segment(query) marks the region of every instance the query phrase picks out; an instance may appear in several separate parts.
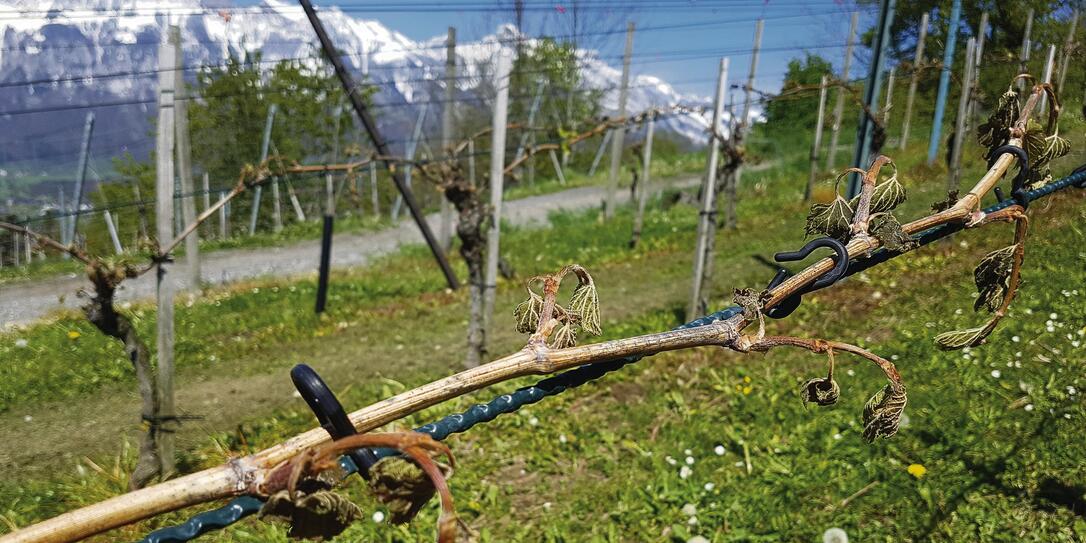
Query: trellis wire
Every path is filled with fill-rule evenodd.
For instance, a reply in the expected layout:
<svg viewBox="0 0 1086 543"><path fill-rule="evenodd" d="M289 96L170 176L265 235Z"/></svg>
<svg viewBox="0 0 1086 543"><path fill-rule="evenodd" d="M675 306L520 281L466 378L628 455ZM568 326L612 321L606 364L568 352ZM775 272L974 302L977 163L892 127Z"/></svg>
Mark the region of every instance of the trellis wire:
<svg viewBox="0 0 1086 543"><path fill-rule="evenodd" d="M512 393L499 396L487 403L474 405L463 412L447 416L435 422L418 427L416 431L427 434L440 441L453 434L465 432L478 424L488 422L503 414L514 412L522 407L536 403L545 398L585 384L640 360L640 355L609 361L589 364L540 381L536 384L518 389ZM224 528L259 511L264 501L252 496L242 496L232 500L223 507L196 515L182 524L157 530L147 535L140 543L183 543L211 531ZM1086 166L1077 168L1071 175L1026 193L1031 202L1072 186L1086 189ZM852 261L845 276L858 273L903 254L879 249L868 258ZM965 225L958 223L939 226L917 234L914 238L921 246L963 230ZM676 330L694 328L729 319L742 311L738 306L732 306L679 326ZM1015 198L1008 198L984 209L984 213L991 213L1015 204ZM343 456L340 463L350 474L357 470L350 460ZM388 449L377 449L378 459L394 455L396 451Z"/></svg>

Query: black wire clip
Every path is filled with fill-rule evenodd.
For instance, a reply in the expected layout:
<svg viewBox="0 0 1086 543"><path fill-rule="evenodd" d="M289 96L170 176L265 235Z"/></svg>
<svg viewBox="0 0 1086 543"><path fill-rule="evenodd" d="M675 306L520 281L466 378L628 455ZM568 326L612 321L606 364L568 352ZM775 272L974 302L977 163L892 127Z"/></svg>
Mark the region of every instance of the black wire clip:
<svg viewBox="0 0 1086 543"><path fill-rule="evenodd" d="M313 412L321 426L334 439L340 439L357 433L341 404L316 371L306 364L298 364L290 371L291 379L299 393ZM378 460L371 449L357 449L346 454L356 465L360 474L366 479L370 479L369 470Z"/></svg>
<svg viewBox="0 0 1086 543"><path fill-rule="evenodd" d="M1025 186L1030 170L1028 152L1022 147L1011 145L1003 145L993 150L988 157L988 167L991 168L999 157L1005 154L1013 154L1018 158L1020 167L1018 173L1012 182L1012 196L1019 205L1025 209L1029 207L1030 199ZM1002 190L996 188L994 192L997 198L1001 201L1004 199Z"/></svg>
<svg viewBox="0 0 1086 543"><path fill-rule="evenodd" d="M806 287L795 293L768 310L764 314L775 319L780 319L788 316L802 303L801 295L833 285L846 274L849 264L848 252L846 246L839 240L829 237L823 237L809 242L797 251L776 253L773 258L778 262L789 262L800 261L806 258L814 251L823 247L832 249L835 253L832 257L836 263L832 269ZM780 268L766 289L775 288L793 274L786 269Z"/></svg>

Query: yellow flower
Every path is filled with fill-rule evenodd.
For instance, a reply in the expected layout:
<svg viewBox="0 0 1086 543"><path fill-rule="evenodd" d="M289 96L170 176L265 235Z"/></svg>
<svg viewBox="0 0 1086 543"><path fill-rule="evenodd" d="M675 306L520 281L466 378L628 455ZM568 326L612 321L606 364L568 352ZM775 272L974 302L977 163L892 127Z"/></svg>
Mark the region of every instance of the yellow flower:
<svg viewBox="0 0 1086 543"><path fill-rule="evenodd" d="M745 376L743 379L744 383L748 383L748 384L752 382L751 378L749 376Z"/></svg>
<svg viewBox="0 0 1086 543"><path fill-rule="evenodd" d="M908 465L907 472L913 476L918 479L922 478L926 474L927 470L926 467L921 464L914 464L916 463Z"/></svg>
<svg viewBox="0 0 1086 543"><path fill-rule="evenodd" d="M81 333L75 330L70 330L67 335L69 339L73 340L78 339L81 335Z"/></svg>
<svg viewBox="0 0 1086 543"><path fill-rule="evenodd" d="M741 392L745 395L749 395L752 391L752 387L750 386L744 386Z"/></svg>

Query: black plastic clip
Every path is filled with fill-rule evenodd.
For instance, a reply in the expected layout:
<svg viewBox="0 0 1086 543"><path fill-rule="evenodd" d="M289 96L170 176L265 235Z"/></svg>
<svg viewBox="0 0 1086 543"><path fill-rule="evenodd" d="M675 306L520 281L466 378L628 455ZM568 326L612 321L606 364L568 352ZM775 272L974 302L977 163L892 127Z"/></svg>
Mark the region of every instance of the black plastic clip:
<svg viewBox="0 0 1086 543"><path fill-rule="evenodd" d="M989 154L988 161L988 167L991 168L999 157L1005 154L1014 154L1019 160L1020 167L1018 173L1012 182L1012 196L1021 207L1028 208L1030 201L1025 185L1030 170L1028 152L1022 147L1011 145L1004 145L995 149ZM1001 190L996 196L1002 201Z"/></svg>
<svg viewBox="0 0 1086 543"><path fill-rule="evenodd" d="M801 303L801 295L833 285L846 274L849 264L848 252L846 246L839 240L828 237L823 237L809 242L798 251L790 252L780 252L774 255L774 259L778 262L789 262L800 261L806 258L814 251L823 247L832 249L835 253L833 257L835 264L832 269L806 287L766 311L766 315L775 319L779 319L789 316ZM787 269L780 268L766 289L774 288L792 275Z"/></svg>
<svg viewBox="0 0 1086 543"><path fill-rule="evenodd" d="M300 394L314 413L322 428L326 430L333 439L340 439L357 433L341 404L317 373L309 366L305 364L297 364L290 372L292 381ZM378 460L371 449L357 449L347 454L358 468L359 472L365 479L369 480L369 470Z"/></svg>

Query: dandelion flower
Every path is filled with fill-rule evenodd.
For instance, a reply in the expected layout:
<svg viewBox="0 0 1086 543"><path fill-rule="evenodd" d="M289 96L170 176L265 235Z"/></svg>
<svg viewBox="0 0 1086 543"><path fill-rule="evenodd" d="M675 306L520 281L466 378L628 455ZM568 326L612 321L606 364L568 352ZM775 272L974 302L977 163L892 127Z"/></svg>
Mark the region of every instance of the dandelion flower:
<svg viewBox="0 0 1086 543"><path fill-rule="evenodd" d="M826 530L823 535L823 543L848 543L849 540L846 532L839 528L834 527Z"/></svg>
<svg viewBox="0 0 1086 543"><path fill-rule="evenodd" d="M721 445L717 445L714 449L714 453L719 456L723 456L726 452L725 448Z"/></svg>
<svg viewBox="0 0 1086 543"><path fill-rule="evenodd" d="M921 464L914 464L909 465L907 469L908 473L918 479L924 477L927 471L926 467Z"/></svg>
<svg viewBox="0 0 1086 543"><path fill-rule="evenodd" d="M74 330L70 330L67 334L67 337L72 340L74 340L78 339L81 335L82 334L78 331Z"/></svg>
<svg viewBox="0 0 1086 543"><path fill-rule="evenodd" d="M745 395L749 395L752 391L752 387L748 385L743 387L742 392Z"/></svg>
<svg viewBox="0 0 1086 543"><path fill-rule="evenodd" d="M383 522L385 518L385 514L381 511L375 511L372 516L373 521L376 523L381 523Z"/></svg>

